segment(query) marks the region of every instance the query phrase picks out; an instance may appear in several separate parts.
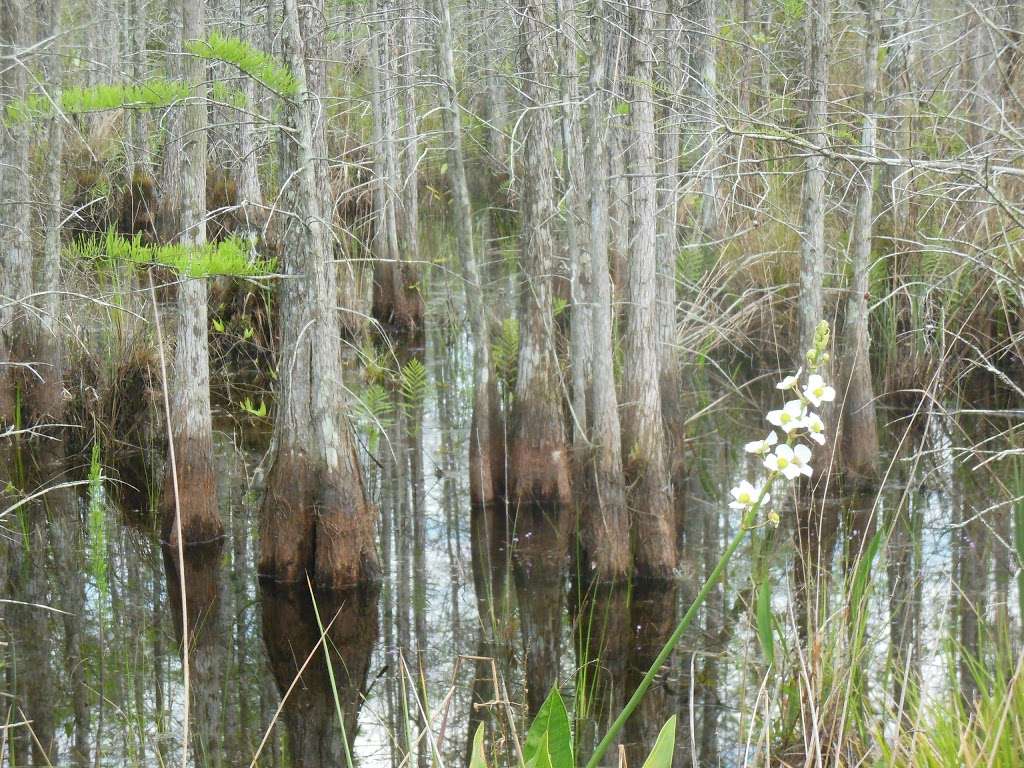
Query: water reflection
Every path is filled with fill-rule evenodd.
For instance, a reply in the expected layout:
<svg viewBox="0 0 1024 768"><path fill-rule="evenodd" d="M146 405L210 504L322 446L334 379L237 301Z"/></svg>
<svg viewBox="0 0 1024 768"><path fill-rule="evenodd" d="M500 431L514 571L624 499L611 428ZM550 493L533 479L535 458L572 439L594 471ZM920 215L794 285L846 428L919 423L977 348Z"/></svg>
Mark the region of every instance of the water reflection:
<svg viewBox="0 0 1024 768"><path fill-rule="evenodd" d="M552 688L558 681L562 652L562 634L569 523L568 511L556 506L525 505L514 511L512 560L526 670L526 696L529 715L538 711Z"/></svg>
<svg viewBox="0 0 1024 768"><path fill-rule="evenodd" d="M371 658L379 634L378 611L379 590L372 586L335 592L311 591L307 585L282 585L264 581L261 585L263 638L275 682L284 702L282 713L293 765L299 768L345 765L358 735L358 717L365 698Z"/></svg>
<svg viewBox="0 0 1024 768"><path fill-rule="evenodd" d="M227 755L223 682L228 656L222 607L222 590L221 564L223 540L206 545L185 547L179 560L179 550L164 547L163 552L169 600L179 652L188 654L191 746L196 764L215 767L227 764ZM187 616L187 632L183 632L183 621ZM234 754L235 761L242 757Z"/></svg>
<svg viewBox="0 0 1024 768"><path fill-rule="evenodd" d="M189 640L190 760L196 765L246 765L259 750L259 766L346 765L346 745L360 766L430 764L433 745L423 737L419 706L429 712L444 764L464 765L471 737L483 722L490 746L510 764L528 718L556 684L574 709L577 753L584 760L639 681L738 521L720 503L730 484L756 469L728 439L702 449L712 458L693 462L681 578L669 584L596 585L571 565L572 515L558 508L470 507L465 456L467 375L457 343L419 350L433 378L421 405L411 406L393 390L388 429L364 440L369 485L382 512L381 542L388 548L383 589L309 595L308 586L259 583L253 566L263 446L227 432L218 436L219 493L227 537L221 545L186 550L183 562L160 548L143 495L127 500L110 482L92 496L81 486L54 487L64 480L83 481L82 458L66 464L34 447L1 457L3 507L44 486L54 489L0 520L0 593L18 602L2 603L2 691L10 722L32 721L32 728L12 727L0 765L151 765L180 763L184 691L180 649ZM761 549L745 549L623 733L620 742L630 765L640 765L666 719L679 715L677 766L743 764L751 696L770 673L768 716L799 736L799 669L767 668L753 626L754 585L769 572L775 586L773 614L788 643L817 601L801 604L807 586L792 574L800 550L812 554L805 572L837 629L838 650L813 659L845 664L848 612L841 589L874 533L883 537L868 598L871 645L863 654L871 705L912 727L919 700L949 683L944 660L921 650L973 634L963 605L987 605L978 633L1001 621L1016 623L1015 585L999 577L998 536L983 544L969 526L1000 492L980 473L955 472L949 433L929 429L917 463L896 462L883 495L815 504L815 516L797 517L792 500L780 493L781 528L760 530ZM966 566L984 556L992 559L984 579L964 580ZM773 735L772 756L785 747L785 735ZM183 567L187 618L180 614Z"/></svg>

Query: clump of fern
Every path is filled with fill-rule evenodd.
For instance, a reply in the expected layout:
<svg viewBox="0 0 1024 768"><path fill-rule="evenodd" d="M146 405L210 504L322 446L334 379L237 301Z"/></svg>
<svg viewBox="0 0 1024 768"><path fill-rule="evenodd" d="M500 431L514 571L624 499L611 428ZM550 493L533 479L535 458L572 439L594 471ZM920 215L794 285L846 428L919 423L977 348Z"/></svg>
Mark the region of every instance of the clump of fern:
<svg viewBox="0 0 1024 768"><path fill-rule="evenodd" d="M137 84L104 84L83 88L68 88L53 97L43 94L31 94L11 102L5 108L4 119L9 126L52 116L56 105L66 114L80 114L126 108L141 109L163 108L188 97L190 90L188 84L180 81L164 79L155 79Z"/></svg>
<svg viewBox="0 0 1024 768"><path fill-rule="evenodd" d="M259 50L238 37L224 35L214 30L206 39L191 41L186 44L186 49L195 55L205 59L221 61L232 65L279 95L289 97L296 96L298 92L297 82L290 69L266 53Z"/></svg>

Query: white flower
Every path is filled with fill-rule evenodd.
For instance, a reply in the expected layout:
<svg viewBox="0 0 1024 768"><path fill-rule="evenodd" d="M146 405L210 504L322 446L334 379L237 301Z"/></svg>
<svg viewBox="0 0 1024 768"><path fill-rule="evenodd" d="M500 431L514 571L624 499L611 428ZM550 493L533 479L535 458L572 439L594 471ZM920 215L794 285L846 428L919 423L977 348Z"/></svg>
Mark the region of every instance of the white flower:
<svg viewBox="0 0 1024 768"><path fill-rule="evenodd" d="M796 389L799 382L799 377L802 371L801 367L796 373L797 374L787 376L780 382L775 387L780 390Z"/></svg>
<svg viewBox="0 0 1024 768"><path fill-rule="evenodd" d="M824 430L824 424L821 418L816 413L808 413L804 418L804 426L808 432L808 437L820 445L824 445L826 441Z"/></svg>
<svg viewBox="0 0 1024 768"><path fill-rule="evenodd" d="M764 461L764 466L773 472L780 472L788 479L794 479L802 473L801 467L796 464L794 451L789 445L783 444L776 447L774 453L768 455Z"/></svg>
<svg viewBox="0 0 1024 768"><path fill-rule="evenodd" d="M822 402L830 402L834 400L836 393L833 387L827 385L822 377L817 374L813 374L808 378L808 382L803 390L805 397L816 407L820 406Z"/></svg>
<svg viewBox="0 0 1024 768"><path fill-rule="evenodd" d="M745 452L761 455L769 453L772 447L777 443L778 439L776 434L773 430L765 439L749 442L745 444L744 448Z"/></svg>
<svg viewBox="0 0 1024 768"><path fill-rule="evenodd" d="M798 472L809 477L812 475L812 468L809 463L811 456L811 451L808 446L801 444L796 444L793 449L793 456L792 463L798 468Z"/></svg>
<svg viewBox="0 0 1024 768"><path fill-rule="evenodd" d="M762 491L756 488L746 481L742 481L730 491L734 501L730 502L730 508L744 510L751 508L758 500ZM761 503L767 503L770 499L770 495L766 493Z"/></svg>
<svg viewBox="0 0 1024 768"><path fill-rule="evenodd" d="M782 410L770 411L767 415L767 420L772 424L781 428L788 434L794 430L799 429L803 427L803 411L804 409L802 400L792 400L787 402Z"/></svg>

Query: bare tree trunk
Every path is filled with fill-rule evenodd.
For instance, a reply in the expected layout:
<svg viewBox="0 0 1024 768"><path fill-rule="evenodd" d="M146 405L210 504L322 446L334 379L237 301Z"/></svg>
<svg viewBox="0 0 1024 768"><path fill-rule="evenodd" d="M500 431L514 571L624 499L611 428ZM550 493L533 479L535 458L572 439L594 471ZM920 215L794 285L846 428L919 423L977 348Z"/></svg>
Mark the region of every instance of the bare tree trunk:
<svg viewBox="0 0 1024 768"><path fill-rule="evenodd" d="M439 91L444 129L448 135L447 158L447 173L452 195L452 215L461 270L466 287L465 293L473 346L473 408L469 439L470 499L474 506L488 505L499 499L505 492L505 458L496 384L491 359L487 312L483 300L484 287L475 249L471 206L463 152L461 119L456 89L451 20L448 0L434 0L434 8L440 26L436 35Z"/></svg>
<svg viewBox="0 0 1024 768"><path fill-rule="evenodd" d="M656 323L658 340L659 382L665 430L666 464L674 490L674 524L679 532L684 530L686 473L685 448L686 425L681 394L683 390L681 361L676 340L677 324L676 266L678 254L678 212L680 177L681 116L675 107L683 94L685 61L681 20L676 7L676 0L667 0L667 25L662 48L661 87L666 96L661 100L663 126L660 133L660 159L657 228L657 302Z"/></svg>
<svg viewBox="0 0 1024 768"><path fill-rule="evenodd" d="M178 317L172 379L165 384L171 389L171 437L175 458L166 462L161 500L163 540L175 545L179 534L185 544L206 542L222 537L224 533L217 506L209 388L209 360L207 330L207 287L205 278L193 278L182 272L178 292ZM181 210L176 217L181 227L178 240L182 246L200 251L206 244L206 197L207 107L203 59L186 55L182 63L184 78L193 83L194 95L182 109L180 144L182 159L180 182ZM203 0L181 0L182 43L205 36L205 14Z"/></svg>
<svg viewBox="0 0 1024 768"><path fill-rule="evenodd" d="M172 242L182 231L181 220L185 153L182 141L185 110L175 105L168 110L164 122L167 138L162 149L162 157L157 182L156 234L160 242ZM168 13L170 20L171 37L167 42L167 69L171 77L183 78L186 66L191 66L180 52L184 49L183 25L180 0L169 3Z"/></svg>
<svg viewBox="0 0 1024 768"><path fill-rule="evenodd" d="M32 376L22 366L32 362L30 315L29 308L22 303L32 292L32 263L29 176L29 125L23 121L4 121L0 128L0 234L0 293L3 303L0 313L0 422L11 424L15 423L18 386ZM28 22L25 4L20 0L4 0L0 6L0 53L9 64L4 66L0 81L4 106L26 95L26 69L18 57L27 44L25 26Z"/></svg>
<svg viewBox="0 0 1024 768"><path fill-rule="evenodd" d="M253 123L248 115L240 114L238 125L238 146L240 155L237 191L237 201L249 235L253 237L258 234L265 221L267 215L263 212L264 198L259 173L259 158L255 141L256 137ZM252 0L239 0L238 13L240 28L239 33L243 40L248 36L254 45L256 36L252 33L246 35L245 26L249 15L252 11ZM257 87L254 78L246 78L243 87L249 111L255 112L257 104Z"/></svg>
<svg viewBox="0 0 1024 768"><path fill-rule="evenodd" d="M546 42L546 17L544 0L519 0L519 54L527 112L522 121L523 134L521 259L524 281L520 302L520 341L515 399L512 411L512 427L509 469L509 494L514 502L525 501L544 503L569 500L569 470L553 324L552 276L555 271L555 247L552 227L557 215L553 174L554 161L552 120L547 105L547 75L551 70L550 54Z"/></svg>
<svg viewBox="0 0 1024 768"><path fill-rule="evenodd" d="M845 476L854 483L874 480L877 475L878 440L871 369L868 300L872 242L874 185L876 174L874 165L864 165L859 170L860 183L851 238L852 273L846 312L842 358L845 362L846 385L843 389L842 421L841 425L842 447L841 454ZM865 31L863 120L861 144L865 155L874 155L876 150L876 109L879 68L878 58L881 15L877 0L864 0L866 15Z"/></svg>
<svg viewBox="0 0 1024 768"><path fill-rule="evenodd" d="M576 8L575 0L556 0L556 8L559 94L561 101L560 119L562 155L562 170L565 186L562 198L564 209L567 252L570 274L570 353L573 437L574 449L579 450L587 447L587 400L592 371L590 256L586 243L582 242L580 222L584 220L584 197L581 193L581 181L584 174L580 125L579 93L575 22Z"/></svg>
<svg viewBox="0 0 1024 768"><path fill-rule="evenodd" d="M499 36L503 30L501 22L488 16L495 11L481 3L482 14L487 31L485 43L488 47L488 56L486 66L486 107L483 114L487 125L487 147L492 174L502 180L507 179L510 169L508 130L508 101L505 81L500 69L504 61L504 45Z"/></svg>
<svg viewBox="0 0 1024 768"><path fill-rule="evenodd" d="M129 77L135 83L146 81L145 60L145 52L147 41L147 0L128 0L128 8L123 18L125 25L125 56L128 61ZM130 176L137 170L148 174L151 161L149 142L149 125L150 117L146 110L130 110L125 116L127 136L125 142L126 164Z"/></svg>
<svg viewBox="0 0 1024 768"><path fill-rule="evenodd" d="M383 205L387 257L374 262L373 316L382 324L399 332L412 332L422 328L423 300L418 283L416 259L418 253L416 211L409 208L417 205L415 193L408 191L404 171L409 162L407 152L399 152L398 86L400 81L395 40L395 0L382 0L379 6L382 19L376 42L378 82L377 106L378 110L379 140L377 151L383 154L382 175L378 176L379 200ZM415 121L406 136L406 149L415 152ZM405 104L408 111L411 103L407 100Z"/></svg>
<svg viewBox="0 0 1024 768"><path fill-rule="evenodd" d="M823 585L827 582L839 523L838 505L814 498L813 489L818 481L823 488L829 477L832 460L831 455L821 458L814 480L803 485L795 529L798 550L795 571L797 613L802 641L811 642L809 632L815 631L822 618L820 600L827 592ZM825 312L823 279L827 268L824 238L826 166L824 154L811 151L806 157L800 216L801 235L800 288L798 299L798 365L804 364L806 352L814 347L815 331ZM828 66L830 0L813 0L806 4L806 33L805 64L807 91L804 133L806 140L818 148L826 145ZM824 402L818 410L826 423L830 423L829 410ZM827 454L835 450L834 442L829 442ZM821 372L828 378L827 367Z"/></svg>
<svg viewBox="0 0 1024 768"><path fill-rule="evenodd" d="M671 484L666 465L656 328L657 294L656 234L657 218L654 111L652 91L654 54L653 45L653 13L650 0L640 0L630 7L630 78L632 85L632 126L631 166L633 214L633 239L628 268L627 287L628 303L625 339L625 368L631 373L624 378L623 395L625 414L623 432L626 475L631 481L631 505L635 515L635 566L640 576L661 579L671 579L676 561L676 535Z"/></svg>
<svg viewBox="0 0 1024 768"><path fill-rule="evenodd" d="M319 589L339 589L378 577L375 537L376 511L367 500L347 416L348 410L341 374L340 331L335 306L337 291L323 207L326 172L321 158L326 156L323 121L320 117L319 89L325 85L322 61L323 9L321 0L304 4L301 19L296 0L285 0L283 43L289 65L298 83L299 97L286 106L286 130L280 143L281 177L292 180L285 193L287 209L294 214L285 224L283 271L294 278L283 281L281 304L281 349L285 351L279 367L279 397L275 419L275 450L262 509L260 573L293 583L313 574Z"/></svg>
<svg viewBox="0 0 1024 768"><path fill-rule="evenodd" d="M45 202L43 211L44 237L43 249L37 261L35 290L38 324L34 329L36 337L32 345L32 356L38 376L27 376L24 400L30 423L61 423L65 407L63 395L63 353L59 322L62 305L60 290L62 157L64 125L57 115L46 120L46 152L42 153L42 186L45 191ZM40 38L50 38L50 46L56 48L60 39L60 0L45 0L39 5ZM61 64L59 54L53 51L44 58L45 87L56 93L61 87Z"/></svg>
<svg viewBox="0 0 1024 768"><path fill-rule="evenodd" d="M417 0L411 0L402 6L399 28L401 34L400 57L400 82L403 97L404 139L400 161L400 174L403 223L399 241L403 261L402 272L405 291L412 294L411 315L407 322L422 334L424 307L423 288L420 284L419 205L418 187L419 127L416 109L417 52L416 25L417 17L423 13Z"/></svg>
<svg viewBox="0 0 1024 768"><path fill-rule="evenodd" d="M810 152L806 157L801 209L801 253L799 307L799 364L803 363L803 354L813 346L815 328L824 315L823 277L827 267L825 248L825 199L826 163L823 153ZM826 143L828 67L830 0L812 0L806 4L806 40L805 63L807 86L804 138L816 147L824 147Z"/></svg>
<svg viewBox="0 0 1024 768"><path fill-rule="evenodd" d="M584 469L584 485L589 503L581 506L580 515L582 573L601 581L617 581L626 578L630 567L629 522L623 477L621 431L614 375L612 291L608 252L609 176L607 81L607 24L604 11L604 0L595 0L591 23L591 49L589 84L589 109L587 146L590 218L589 222L593 361L591 384L589 424L593 458Z"/></svg>
<svg viewBox="0 0 1024 768"><path fill-rule="evenodd" d="M700 230L705 243L716 243L722 236L721 202L719 198L719 166L721 154L717 133L719 120L718 113L716 42L719 30L717 0L702 0L699 12L698 29L694 37L696 49L693 53L699 80L697 87L699 95L696 101L700 110L699 119L704 128L705 134L702 139L707 142L707 150L702 161L704 176L702 188L702 198ZM709 245L713 252L718 250L716 245Z"/></svg>

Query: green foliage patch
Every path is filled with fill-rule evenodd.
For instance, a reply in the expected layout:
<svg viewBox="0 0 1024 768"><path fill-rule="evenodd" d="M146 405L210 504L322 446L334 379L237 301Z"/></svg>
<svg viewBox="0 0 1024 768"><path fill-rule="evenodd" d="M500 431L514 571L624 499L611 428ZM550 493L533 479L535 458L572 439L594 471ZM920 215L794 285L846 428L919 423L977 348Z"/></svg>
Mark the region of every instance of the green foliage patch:
<svg viewBox="0 0 1024 768"><path fill-rule="evenodd" d="M190 89L186 83L167 79L153 79L140 84L105 84L84 88L68 88L53 97L43 94L32 94L9 103L5 108L4 119L8 125L15 125L52 116L55 112L54 107L58 106L65 114L81 114L125 108L142 109L163 108L188 97Z"/></svg>
<svg viewBox="0 0 1024 768"><path fill-rule="evenodd" d="M298 84L291 70L268 54L254 47L238 37L224 35L214 30L205 40L197 40L188 42L185 47L191 53L204 59L220 61L232 65L279 95L290 97L298 95Z"/></svg>
<svg viewBox="0 0 1024 768"><path fill-rule="evenodd" d="M276 260L251 259L250 254L250 243L242 238L232 237L217 243L207 243L201 246L192 246L180 244L160 245L147 245L142 243L140 234L128 239L111 230L104 238L98 238L70 245L66 250L68 257L89 260L100 260L115 263L153 264L167 266L188 277L205 277L214 275L235 276L261 276L273 273L276 266Z"/></svg>

